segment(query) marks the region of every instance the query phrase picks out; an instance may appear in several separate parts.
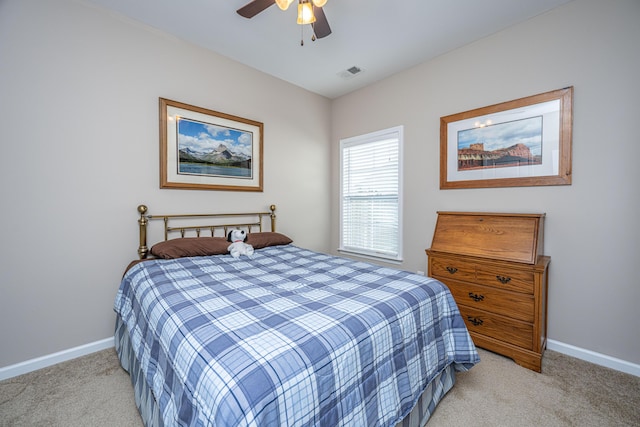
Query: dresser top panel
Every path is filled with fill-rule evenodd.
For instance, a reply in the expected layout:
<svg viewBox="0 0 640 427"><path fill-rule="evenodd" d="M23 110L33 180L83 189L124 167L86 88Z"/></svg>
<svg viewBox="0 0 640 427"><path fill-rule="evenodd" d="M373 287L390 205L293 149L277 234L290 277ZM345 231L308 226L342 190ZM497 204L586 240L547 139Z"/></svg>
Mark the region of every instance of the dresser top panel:
<svg viewBox="0 0 640 427"><path fill-rule="evenodd" d="M545 214L462 212L438 212L438 217L431 247L432 251L531 264L535 264L539 256L543 255L543 226Z"/></svg>

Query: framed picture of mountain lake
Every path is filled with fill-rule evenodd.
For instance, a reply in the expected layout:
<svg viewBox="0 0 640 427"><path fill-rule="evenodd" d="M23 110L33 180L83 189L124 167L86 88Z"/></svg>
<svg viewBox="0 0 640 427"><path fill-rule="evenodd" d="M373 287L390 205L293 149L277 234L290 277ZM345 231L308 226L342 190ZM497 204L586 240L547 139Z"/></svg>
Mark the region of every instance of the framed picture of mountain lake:
<svg viewBox="0 0 640 427"><path fill-rule="evenodd" d="M573 87L561 89L440 118L440 189L563 185L571 185L572 103Z"/></svg>
<svg viewBox="0 0 640 427"><path fill-rule="evenodd" d="M263 123L178 102L160 98L160 188L242 191L263 191Z"/></svg>

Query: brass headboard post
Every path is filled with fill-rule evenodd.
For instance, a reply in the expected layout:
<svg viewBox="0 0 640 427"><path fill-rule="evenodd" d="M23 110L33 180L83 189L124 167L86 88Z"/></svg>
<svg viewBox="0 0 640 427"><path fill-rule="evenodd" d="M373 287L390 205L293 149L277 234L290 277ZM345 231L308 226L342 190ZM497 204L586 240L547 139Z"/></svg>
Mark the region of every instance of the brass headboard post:
<svg viewBox="0 0 640 427"><path fill-rule="evenodd" d="M137 209L140 214L140 217L138 221L139 227L139 246L138 250L139 258L142 259L146 258L148 253L147 240L146 236L147 232L147 228L148 220L146 216L147 209L148 209L146 205L139 205Z"/></svg>
<svg viewBox="0 0 640 427"><path fill-rule="evenodd" d="M276 217L275 212L276 206L274 205L270 205L270 209L271 213L270 215L271 221L271 231L275 232L276 230Z"/></svg>

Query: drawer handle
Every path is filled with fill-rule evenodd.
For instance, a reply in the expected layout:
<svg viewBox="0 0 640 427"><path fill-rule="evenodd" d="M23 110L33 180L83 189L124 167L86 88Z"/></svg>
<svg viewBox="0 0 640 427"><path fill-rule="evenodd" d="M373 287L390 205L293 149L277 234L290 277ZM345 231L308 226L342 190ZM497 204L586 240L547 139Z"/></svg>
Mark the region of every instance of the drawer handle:
<svg viewBox="0 0 640 427"><path fill-rule="evenodd" d="M447 265L446 270L451 274L455 274L458 270L457 268L448 266Z"/></svg>
<svg viewBox="0 0 640 427"><path fill-rule="evenodd" d="M503 284L506 284L510 282L511 280L511 278L509 277L501 276L497 275L496 277L498 281L499 281Z"/></svg>
<svg viewBox="0 0 640 427"><path fill-rule="evenodd" d="M468 316L467 317L468 321L474 325L475 326L479 326L483 324L483 320L476 317Z"/></svg>
<svg viewBox="0 0 640 427"><path fill-rule="evenodd" d="M482 295L475 294L471 292L469 292L468 295L470 298L477 302L482 301L484 298L484 296Z"/></svg>

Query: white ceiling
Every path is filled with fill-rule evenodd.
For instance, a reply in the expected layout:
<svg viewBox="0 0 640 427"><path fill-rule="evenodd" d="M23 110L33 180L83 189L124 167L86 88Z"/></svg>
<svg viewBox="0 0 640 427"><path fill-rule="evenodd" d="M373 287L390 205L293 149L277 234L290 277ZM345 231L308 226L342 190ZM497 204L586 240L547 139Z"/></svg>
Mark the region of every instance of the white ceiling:
<svg viewBox="0 0 640 427"><path fill-rule="evenodd" d="M335 98L533 17L570 1L569 0L328 0L324 9L333 34L312 43L310 26L297 26L295 2L287 11L281 11L275 4L251 19L242 18L235 11L251 0L85 0L111 10L284 80L329 98ZM353 65L364 71L347 79L340 75ZM301 29L304 33L304 46L300 45Z"/></svg>

